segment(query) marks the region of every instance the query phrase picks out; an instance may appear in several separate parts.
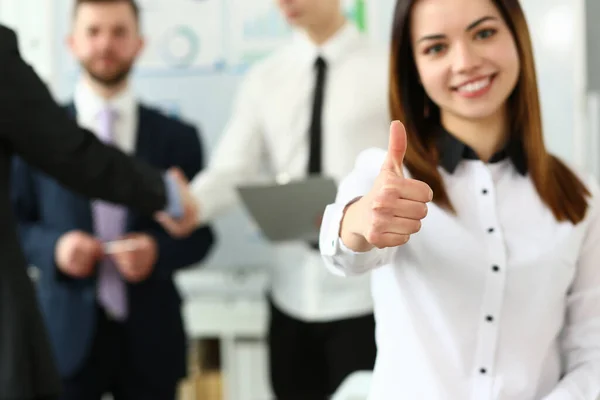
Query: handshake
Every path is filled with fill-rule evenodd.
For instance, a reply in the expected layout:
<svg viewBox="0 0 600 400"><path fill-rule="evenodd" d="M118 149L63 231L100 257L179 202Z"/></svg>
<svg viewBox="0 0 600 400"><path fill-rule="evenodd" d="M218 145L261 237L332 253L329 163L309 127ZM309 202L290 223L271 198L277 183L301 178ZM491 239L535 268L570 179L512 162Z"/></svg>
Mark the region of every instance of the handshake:
<svg viewBox="0 0 600 400"><path fill-rule="evenodd" d="M176 218L170 215L165 211L157 212L154 217L170 235L176 238L182 238L191 234L200 224L200 217L197 203L190 191L188 180L182 171L177 168L171 168L168 172L169 176L177 183L180 203L182 208L183 214L180 218Z"/></svg>

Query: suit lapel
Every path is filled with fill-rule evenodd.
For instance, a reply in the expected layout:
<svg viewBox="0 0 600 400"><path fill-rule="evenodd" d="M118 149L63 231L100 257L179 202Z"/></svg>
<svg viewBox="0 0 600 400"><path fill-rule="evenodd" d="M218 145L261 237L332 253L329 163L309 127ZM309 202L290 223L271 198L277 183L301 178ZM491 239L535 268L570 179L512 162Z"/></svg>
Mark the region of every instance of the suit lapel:
<svg viewBox="0 0 600 400"><path fill-rule="evenodd" d="M156 147L157 143L153 143L154 136L152 130L153 128L148 120L148 116L146 110L140 104L138 107L138 119L136 137L135 156L148 163L153 163L156 161L152 150Z"/></svg>
<svg viewBox="0 0 600 400"><path fill-rule="evenodd" d="M75 215L78 221L80 221L82 228L89 232L93 232L94 228L93 223L92 212L90 202L87 198L73 193L73 200L71 204L73 208L72 211ZM72 102L66 106L66 110L68 114L73 120L77 120L77 111L74 103Z"/></svg>
<svg viewBox="0 0 600 400"><path fill-rule="evenodd" d="M146 109L142 105L138 105L138 117L134 152L135 157L151 165L157 165L156 153L153 151L161 145L154 142L156 138L153 130L152 121L149 121L149 115ZM133 211L128 213L127 224L129 230L136 225L135 221L138 217L136 212L132 210Z"/></svg>

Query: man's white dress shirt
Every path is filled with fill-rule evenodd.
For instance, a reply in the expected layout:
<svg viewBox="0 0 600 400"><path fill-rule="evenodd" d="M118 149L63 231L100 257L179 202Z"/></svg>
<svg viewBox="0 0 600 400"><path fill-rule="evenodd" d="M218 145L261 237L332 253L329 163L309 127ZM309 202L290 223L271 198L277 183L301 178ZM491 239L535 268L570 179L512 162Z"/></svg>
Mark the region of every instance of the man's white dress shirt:
<svg viewBox="0 0 600 400"><path fill-rule="evenodd" d="M581 178L592 192L588 213L582 223L557 222L550 211L541 201L528 174L519 173L509 158L491 165L475 160L461 160L452 173L438 167L457 215L451 214L431 203L421 229L405 246L355 253L343 245L338 233L344 206L370 190L386 155L384 150L370 149L360 155L353 170L341 183L336 202L327 208L321 230L320 246L327 267L337 275L354 276L372 276L378 352L371 390L370 400L428 400L595 400L600 394L600 190L594 179Z"/></svg>
<svg viewBox="0 0 600 400"><path fill-rule="evenodd" d="M74 96L74 103L77 113L77 121L79 125L93 132L97 132L100 128L100 113L108 106L117 112L117 116L114 127L114 144L125 153L132 154L135 150L135 146L137 138L138 118L138 105L133 92L129 86L120 93L109 100L103 98L93 91L87 83L82 79L76 85Z"/></svg>
<svg viewBox="0 0 600 400"><path fill-rule="evenodd" d="M349 22L339 32L322 46L317 47L303 34L296 35L292 42L255 66L244 79L228 125L207 169L192 181L193 192L198 197L202 222L207 222L240 201L236 192L237 185L259 180L265 168L271 178L302 179L307 175L309 149L309 129L315 80L314 62L320 54L324 58L328 68L323 111L323 174L338 180L351 170L354 160L361 150L372 146L386 148L389 129L389 115L387 103L388 81L387 49L373 45ZM277 246L275 266L272 276L272 296L277 306L295 318L310 321L325 321L364 315L373 312L368 277L358 277L348 280L328 274L318 252L313 250L305 243L291 243Z"/></svg>

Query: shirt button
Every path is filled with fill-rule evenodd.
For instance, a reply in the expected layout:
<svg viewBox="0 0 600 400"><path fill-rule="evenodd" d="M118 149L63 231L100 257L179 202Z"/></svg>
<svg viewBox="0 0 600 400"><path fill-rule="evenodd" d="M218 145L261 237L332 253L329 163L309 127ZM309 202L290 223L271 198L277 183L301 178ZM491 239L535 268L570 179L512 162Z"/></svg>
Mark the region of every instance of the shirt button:
<svg viewBox="0 0 600 400"><path fill-rule="evenodd" d="M483 189L482 192L483 195L485 195L489 192L488 191L487 189Z"/></svg>
<svg viewBox="0 0 600 400"><path fill-rule="evenodd" d="M487 370L485 368L481 368L479 372L482 374L486 374Z"/></svg>
<svg viewBox="0 0 600 400"><path fill-rule="evenodd" d="M489 227L491 228L488 228L488 233L493 233L494 232L494 228L493 227Z"/></svg>
<svg viewBox="0 0 600 400"><path fill-rule="evenodd" d="M493 318L494 320L493 316L489 315L486 317L486 320L489 322L493 322Z"/></svg>
<svg viewBox="0 0 600 400"><path fill-rule="evenodd" d="M495 265L493 267L492 265L492 270L495 272L499 272L500 269L499 266Z"/></svg>

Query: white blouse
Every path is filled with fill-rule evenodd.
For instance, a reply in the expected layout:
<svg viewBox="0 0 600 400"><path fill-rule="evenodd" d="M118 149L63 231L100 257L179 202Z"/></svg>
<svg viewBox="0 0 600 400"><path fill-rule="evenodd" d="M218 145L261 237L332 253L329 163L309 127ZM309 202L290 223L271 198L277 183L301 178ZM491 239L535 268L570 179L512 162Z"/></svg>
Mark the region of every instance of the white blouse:
<svg viewBox="0 0 600 400"><path fill-rule="evenodd" d="M384 150L370 149L361 153L352 172L341 183L336 202L327 208L321 230L320 247L327 267L336 274L349 276L371 272L375 309L378 352L370 399L479 400L595 400L600 394L600 232L599 187L594 179L582 179L592 193L587 215L581 223L557 222L538 195L527 173L519 173L509 158L490 164L464 158L451 173L439 167L450 198L458 214L453 215L432 203L420 231L404 246L356 254L343 245L338 234L344 206L370 190L386 155Z"/></svg>

